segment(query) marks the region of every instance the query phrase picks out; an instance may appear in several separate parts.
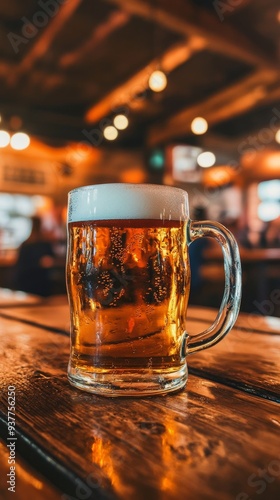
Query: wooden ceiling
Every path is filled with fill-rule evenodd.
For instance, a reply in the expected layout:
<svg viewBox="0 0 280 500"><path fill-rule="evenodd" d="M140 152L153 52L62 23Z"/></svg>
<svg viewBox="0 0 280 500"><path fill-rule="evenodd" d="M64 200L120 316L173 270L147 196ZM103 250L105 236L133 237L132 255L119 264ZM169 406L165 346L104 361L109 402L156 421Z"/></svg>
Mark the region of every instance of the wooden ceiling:
<svg viewBox="0 0 280 500"><path fill-rule="evenodd" d="M10 0L0 4L0 107L3 127L17 128L19 121L12 118L16 116L22 120L22 128L48 144L60 146L70 141L84 141L91 136L98 147L153 147L173 141L182 141L203 146L214 144L236 153L239 143L264 128L269 128L271 118L276 115L280 129L279 41L280 27L280 11L279 0L208 1L203 0ZM130 124L113 145L101 138L100 130L111 120L118 109L123 109L128 116ZM164 91L156 94L149 90L147 85L149 74L160 65L168 75L168 85ZM190 123L195 116L203 116L209 121L209 132L203 137L194 137L190 130Z"/></svg>

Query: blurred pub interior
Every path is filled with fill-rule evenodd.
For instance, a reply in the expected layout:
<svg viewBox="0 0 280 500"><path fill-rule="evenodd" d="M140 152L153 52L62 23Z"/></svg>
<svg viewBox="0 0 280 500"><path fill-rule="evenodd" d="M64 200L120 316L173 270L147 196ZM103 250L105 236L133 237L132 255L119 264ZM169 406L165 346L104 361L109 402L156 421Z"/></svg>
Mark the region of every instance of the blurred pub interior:
<svg viewBox="0 0 280 500"><path fill-rule="evenodd" d="M65 293L64 265L67 191L81 185L113 182L173 184L189 191L193 218L210 218L222 222L232 230L240 245L243 267L243 311L280 316L280 82L280 5L278 0L209 1L205 0L36 0L10 0L0 5L0 287L16 289L15 270L20 244L30 236L33 215L41 217L45 237L52 243L51 294L56 295ZM212 243L202 246L197 242L192 245L193 279L192 304L219 307L223 285L222 251Z"/></svg>

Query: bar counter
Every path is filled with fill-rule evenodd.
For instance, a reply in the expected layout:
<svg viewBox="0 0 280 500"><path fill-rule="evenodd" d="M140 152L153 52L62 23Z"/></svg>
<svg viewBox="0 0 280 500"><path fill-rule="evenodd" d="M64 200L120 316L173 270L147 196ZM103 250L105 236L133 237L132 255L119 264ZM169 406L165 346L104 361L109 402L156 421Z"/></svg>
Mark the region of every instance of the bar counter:
<svg viewBox="0 0 280 500"><path fill-rule="evenodd" d="M241 313L234 328L224 340L212 348L188 357L189 378L186 388L181 392L165 396L138 398L105 398L81 391L69 385L66 374L69 355L69 310L65 297L58 299L6 306L0 302L2 358L0 367L1 377L0 424L0 463L1 467L0 498L47 500L54 499L71 500L75 499L174 500L180 499L197 500L249 500L257 498L264 500L279 500L280 494L280 319ZM213 321L216 311L193 306L188 309L187 327L189 334L198 333ZM14 407L14 422L8 418L8 409ZM15 492L7 489L13 485L11 479L15 478Z"/></svg>

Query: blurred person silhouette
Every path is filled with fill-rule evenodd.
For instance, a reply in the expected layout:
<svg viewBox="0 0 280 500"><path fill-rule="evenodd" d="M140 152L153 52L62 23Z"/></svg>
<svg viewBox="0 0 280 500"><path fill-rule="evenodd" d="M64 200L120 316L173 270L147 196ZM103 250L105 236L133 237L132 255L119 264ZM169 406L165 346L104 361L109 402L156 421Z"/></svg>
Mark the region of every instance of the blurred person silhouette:
<svg viewBox="0 0 280 500"><path fill-rule="evenodd" d="M30 236L22 244L19 249L15 272L16 272L16 288L22 291L44 297L51 295L51 278L50 273L51 269L54 264L54 254L51 242L47 240L42 229L42 222L40 217L34 216L32 219L32 227Z"/></svg>
<svg viewBox="0 0 280 500"><path fill-rule="evenodd" d="M204 257L204 252L209 244L209 240L206 238L202 238L195 241L189 248L189 252L191 271L191 284L190 297L189 302L195 304L199 304L201 299L200 295L203 283L203 279L201 271L202 266L205 260ZM207 219L206 209L202 206L197 206L194 210L193 219L202 221Z"/></svg>
<svg viewBox="0 0 280 500"><path fill-rule="evenodd" d="M266 246L270 248L280 248L280 216L277 217L277 218L269 222L266 229L265 238L266 242Z"/></svg>

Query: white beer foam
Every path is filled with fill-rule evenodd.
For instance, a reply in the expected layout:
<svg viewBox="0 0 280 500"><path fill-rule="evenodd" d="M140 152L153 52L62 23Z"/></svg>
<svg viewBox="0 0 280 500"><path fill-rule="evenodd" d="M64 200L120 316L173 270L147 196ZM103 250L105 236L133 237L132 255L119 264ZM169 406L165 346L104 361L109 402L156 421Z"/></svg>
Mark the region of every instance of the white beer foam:
<svg viewBox="0 0 280 500"><path fill-rule="evenodd" d="M187 192L181 189L169 186L146 184L135 184L116 183L112 184L105 184L86 186L72 190L69 194L69 199L68 222L72 222L96 220L129 219L147 219L170 220L185 220L188 216L188 196Z"/></svg>

